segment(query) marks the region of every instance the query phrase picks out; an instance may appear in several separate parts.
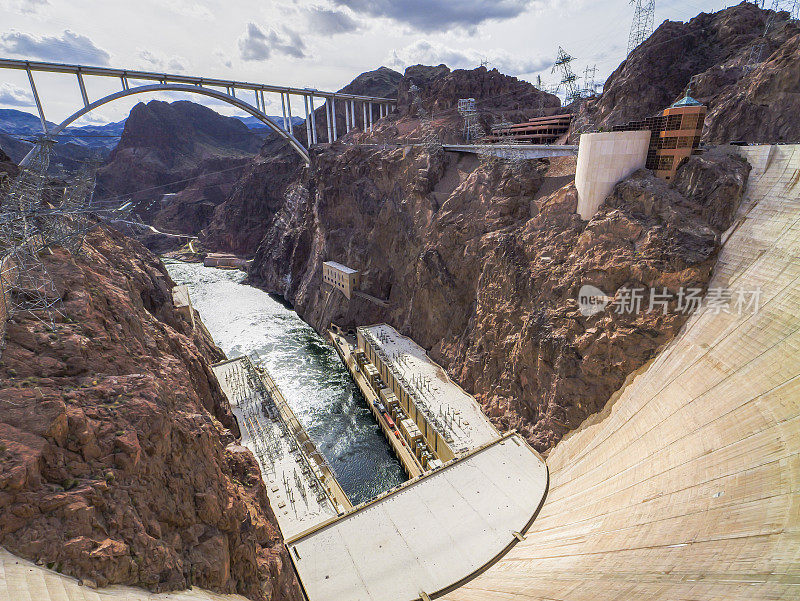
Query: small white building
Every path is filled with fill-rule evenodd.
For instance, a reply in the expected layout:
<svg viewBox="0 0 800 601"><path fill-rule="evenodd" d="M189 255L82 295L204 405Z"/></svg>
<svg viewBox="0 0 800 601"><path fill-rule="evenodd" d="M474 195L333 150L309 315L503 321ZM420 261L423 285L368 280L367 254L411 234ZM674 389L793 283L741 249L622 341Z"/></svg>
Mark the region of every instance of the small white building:
<svg viewBox="0 0 800 601"><path fill-rule="evenodd" d="M359 271L333 261L327 261L323 263L323 282L332 286L342 291L347 298L350 299L352 292L358 289L360 281L360 275Z"/></svg>

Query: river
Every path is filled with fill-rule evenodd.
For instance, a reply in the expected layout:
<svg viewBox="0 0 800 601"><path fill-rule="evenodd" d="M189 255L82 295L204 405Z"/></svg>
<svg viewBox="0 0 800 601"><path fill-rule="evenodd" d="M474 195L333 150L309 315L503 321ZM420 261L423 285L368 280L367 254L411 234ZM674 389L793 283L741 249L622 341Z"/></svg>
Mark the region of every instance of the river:
<svg viewBox="0 0 800 601"><path fill-rule="evenodd" d="M333 348L292 310L265 292L242 283L245 276L241 271L215 269L198 264L164 260L167 269L175 283L188 285L192 302L215 341L229 358L257 353L301 421L334 471L339 482L354 505L369 500L404 481L406 477L369 410L366 402Z"/></svg>

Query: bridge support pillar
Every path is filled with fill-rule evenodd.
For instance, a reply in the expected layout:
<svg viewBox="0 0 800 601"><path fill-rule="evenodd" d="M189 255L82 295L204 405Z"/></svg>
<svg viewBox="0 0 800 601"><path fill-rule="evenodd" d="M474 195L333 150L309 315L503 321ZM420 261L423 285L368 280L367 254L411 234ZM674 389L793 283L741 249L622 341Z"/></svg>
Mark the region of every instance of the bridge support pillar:
<svg viewBox="0 0 800 601"><path fill-rule="evenodd" d="M333 131L333 138L335 142L338 138L337 126L336 117L336 109L335 96L331 98L332 125Z"/></svg>
<svg viewBox="0 0 800 601"><path fill-rule="evenodd" d="M47 134L48 129L47 127L47 123L40 98L37 91L32 73L32 72L28 67L27 73L31 89L40 118L44 133Z"/></svg>
<svg viewBox="0 0 800 601"><path fill-rule="evenodd" d="M349 133L351 129L350 119L349 102L350 101L345 100L344 105L345 115L345 119L346 133Z"/></svg>
<svg viewBox="0 0 800 601"><path fill-rule="evenodd" d="M372 132L373 130L373 103L369 101L368 105L369 109L369 131Z"/></svg>
<svg viewBox="0 0 800 601"><path fill-rule="evenodd" d="M367 130L367 104L366 102L362 102L363 122L362 120L363 127L363 131L366 132Z"/></svg>
<svg viewBox="0 0 800 601"><path fill-rule="evenodd" d="M314 144L318 143L317 137L317 133L315 117L314 99L313 95L309 97L311 116L312 139Z"/></svg>
<svg viewBox="0 0 800 601"><path fill-rule="evenodd" d="M325 102L326 111L327 129L327 135L328 143L333 143L332 122L331 100L329 97Z"/></svg>
<svg viewBox="0 0 800 601"><path fill-rule="evenodd" d="M293 136L293 121L291 109L290 96L287 91L286 95L286 105L288 120L288 130Z"/></svg>
<svg viewBox="0 0 800 601"><path fill-rule="evenodd" d="M312 143L312 137L310 116L309 113L308 96L303 96L304 101L305 117L305 121L307 137L307 144L310 146Z"/></svg>

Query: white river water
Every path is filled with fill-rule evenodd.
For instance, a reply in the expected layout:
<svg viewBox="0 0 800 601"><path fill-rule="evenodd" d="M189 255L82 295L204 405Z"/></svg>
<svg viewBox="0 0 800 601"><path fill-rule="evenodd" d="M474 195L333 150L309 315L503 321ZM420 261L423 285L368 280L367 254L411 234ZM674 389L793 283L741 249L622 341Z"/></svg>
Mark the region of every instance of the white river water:
<svg viewBox="0 0 800 601"><path fill-rule="evenodd" d="M164 260L167 269L175 283L188 285L192 302L219 347L231 358L256 352L291 406L335 472L339 482L354 505L368 500L404 481L405 474L379 429L364 400L332 346L290 309L274 297L254 287L243 284L244 274L239 271L215 269L198 264Z"/></svg>

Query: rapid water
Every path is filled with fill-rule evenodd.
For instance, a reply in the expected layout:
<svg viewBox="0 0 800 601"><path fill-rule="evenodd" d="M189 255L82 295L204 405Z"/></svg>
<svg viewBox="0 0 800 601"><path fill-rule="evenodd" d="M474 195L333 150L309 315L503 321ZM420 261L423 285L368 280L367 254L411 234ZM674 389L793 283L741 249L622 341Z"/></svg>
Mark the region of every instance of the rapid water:
<svg viewBox="0 0 800 601"><path fill-rule="evenodd" d="M292 310L259 289L241 283L245 276L241 271L215 269L198 264L164 260L167 269L175 283L188 285L192 302L218 346L231 358L256 352L274 379L292 408L334 471L339 482L354 505L368 500L404 481L406 477L369 410L366 402L333 348Z"/></svg>

